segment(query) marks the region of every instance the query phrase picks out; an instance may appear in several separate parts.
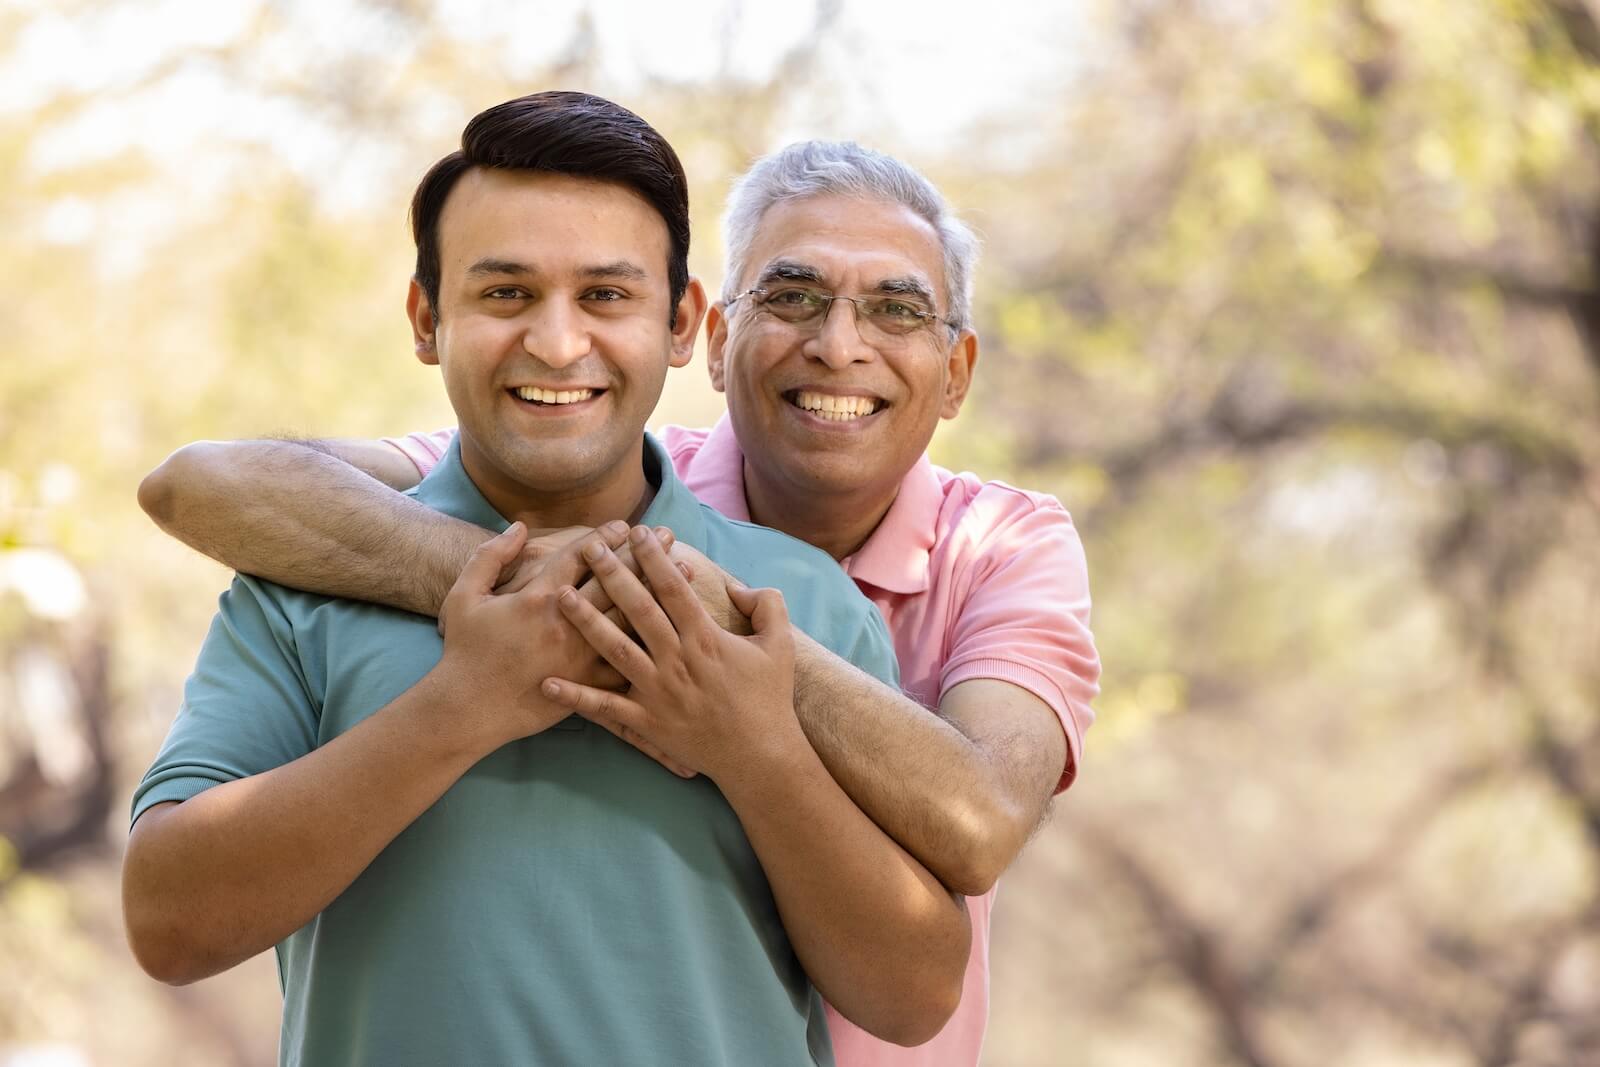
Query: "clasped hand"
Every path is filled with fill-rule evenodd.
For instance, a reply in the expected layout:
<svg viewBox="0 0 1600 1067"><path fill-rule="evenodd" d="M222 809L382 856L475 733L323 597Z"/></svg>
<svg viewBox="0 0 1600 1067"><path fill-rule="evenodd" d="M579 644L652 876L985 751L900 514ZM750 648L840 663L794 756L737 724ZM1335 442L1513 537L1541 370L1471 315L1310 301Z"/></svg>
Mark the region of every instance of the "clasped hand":
<svg viewBox="0 0 1600 1067"><path fill-rule="evenodd" d="M446 642L439 668L447 674L456 709L456 721L486 753L508 742L540 732L569 715L572 710L547 698L540 690L541 681L554 673L602 690L623 688L627 681L610 667L568 620L556 602L562 591L588 576L590 566L584 550L624 548L628 530L624 522L609 523L597 529L571 528L532 541L520 521L479 547L463 569L441 607L439 626ZM598 603L605 595L597 584L587 593ZM671 533L664 529L657 534L671 547Z"/></svg>
<svg viewBox="0 0 1600 1067"><path fill-rule="evenodd" d="M762 755L781 760L786 746L805 742L793 709L794 644L782 595L775 589L751 589L724 575L724 594L752 630L749 637L728 633L702 604L693 587L649 529L637 526L629 534L629 547L640 574L635 576L605 540L586 540L579 549L600 588L638 640L596 606L596 598L568 584L558 595L557 607L587 644L629 684L626 694L554 671L541 688L544 698L605 727L680 774L705 773L715 781L763 766Z"/></svg>

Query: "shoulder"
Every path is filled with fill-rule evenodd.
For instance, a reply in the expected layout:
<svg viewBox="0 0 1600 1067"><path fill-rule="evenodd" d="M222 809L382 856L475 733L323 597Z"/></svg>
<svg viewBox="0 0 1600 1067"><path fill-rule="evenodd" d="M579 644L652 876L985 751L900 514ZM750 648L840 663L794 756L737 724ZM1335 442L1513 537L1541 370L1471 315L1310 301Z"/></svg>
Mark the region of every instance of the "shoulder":
<svg viewBox="0 0 1600 1067"><path fill-rule="evenodd" d="M682 471L690 464L705 442L710 433L709 429L667 425L651 432L668 452L675 469Z"/></svg>
<svg viewBox="0 0 1600 1067"><path fill-rule="evenodd" d="M792 622L826 645L822 631L837 629L854 632L869 615L876 618L877 610L831 556L807 543L774 529L725 517L710 506L702 503L707 535L707 556L751 586L774 587L783 593Z"/></svg>
<svg viewBox="0 0 1600 1067"><path fill-rule="evenodd" d="M935 551L975 557L1032 554L1070 545L1081 551L1078 534L1069 512L1054 495L1020 488L998 480L985 480L970 472L956 473L934 466L942 491Z"/></svg>

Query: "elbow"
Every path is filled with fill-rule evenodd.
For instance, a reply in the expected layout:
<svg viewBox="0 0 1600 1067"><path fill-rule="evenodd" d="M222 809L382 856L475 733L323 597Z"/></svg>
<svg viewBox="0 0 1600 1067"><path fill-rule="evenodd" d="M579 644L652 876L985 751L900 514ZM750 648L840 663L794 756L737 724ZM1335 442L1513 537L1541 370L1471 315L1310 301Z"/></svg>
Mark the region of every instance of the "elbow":
<svg viewBox="0 0 1600 1067"><path fill-rule="evenodd" d="M125 936L135 961L147 975L165 984L176 986L186 985L219 972L224 967L216 965L216 952L204 944L196 922L184 920L182 910L173 906L179 895L163 885L151 863L144 827L137 826L123 865L121 892ZM151 812L144 817L153 821Z"/></svg>
<svg viewBox="0 0 1600 1067"><path fill-rule="evenodd" d="M957 802L945 813L949 848L927 866L948 890L963 896L978 897L988 893L1025 843L1028 831L1019 815L965 802Z"/></svg>
<svg viewBox="0 0 1600 1067"><path fill-rule="evenodd" d="M170 529L175 521L183 486L197 484L199 473L217 465L220 450L227 447L219 442L199 441L183 446L174 452L142 480L138 488L137 497L141 509L161 528Z"/></svg>
<svg viewBox="0 0 1600 1067"><path fill-rule="evenodd" d="M916 981L896 997L892 1012L886 1014L875 1027L863 1027L884 1041L904 1047L915 1047L926 1043L938 1035L956 1012L962 996L968 944L963 946L959 959L959 966L935 965L925 967Z"/></svg>
<svg viewBox="0 0 1600 1067"><path fill-rule="evenodd" d="M887 1042L906 1047L921 1046L938 1035L955 1013L961 1001L972 942L970 919L964 901L956 896L932 918L917 940L922 947L912 971L887 1000L883 1013L870 1024L860 1023L864 1029Z"/></svg>
<svg viewBox="0 0 1600 1067"><path fill-rule="evenodd" d="M157 909L141 903L129 890L124 882L124 923L127 940L136 963L151 978L171 986L184 986L209 975L202 963L201 954L194 945L188 944L180 932L156 913Z"/></svg>

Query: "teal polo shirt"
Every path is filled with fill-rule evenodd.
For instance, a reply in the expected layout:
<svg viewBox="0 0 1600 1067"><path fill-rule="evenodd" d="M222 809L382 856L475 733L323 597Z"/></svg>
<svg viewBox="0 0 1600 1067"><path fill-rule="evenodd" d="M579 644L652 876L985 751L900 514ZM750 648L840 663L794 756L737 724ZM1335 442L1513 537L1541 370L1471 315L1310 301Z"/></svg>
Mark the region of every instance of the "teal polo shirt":
<svg viewBox="0 0 1600 1067"><path fill-rule="evenodd" d="M342 896L276 948L284 1001L279 1062L296 1065L728 1065L827 1065L833 1062L822 1006L785 935L767 880L735 813L711 780L681 780L606 731L575 716L486 756L384 850ZM291 762L344 732L409 689L437 663L443 648L433 620L371 604L312 595L241 575L223 596L171 731L135 795L132 814ZM881 617L830 557L776 531L727 519L699 501L678 481L662 447L646 434L645 467L658 492L641 521L663 526L751 585L779 587L793 622L826 647L887 682L897 678L891 643ZM498 531L508 525L468 479L456 443L413 494L434 509Z"/></svg>

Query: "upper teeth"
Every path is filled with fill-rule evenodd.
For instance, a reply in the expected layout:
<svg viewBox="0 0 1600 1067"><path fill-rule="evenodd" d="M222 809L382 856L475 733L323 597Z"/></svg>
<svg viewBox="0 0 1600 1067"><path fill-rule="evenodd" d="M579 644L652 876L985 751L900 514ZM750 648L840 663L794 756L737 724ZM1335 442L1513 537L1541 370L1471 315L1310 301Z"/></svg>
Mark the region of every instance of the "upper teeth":
<svg viewBox="0 0 1600 1067"><path fill-rule="evenodd" d="M829 421L845 421L871 414L878 409L880 402L874 398L863 396L838 396L800 390L795 401L798 407L812 412Z"/></svg>
<svg viewBox="0 0 1600 1067"><path fill-rule="evenodd" d="M589 399L594 395L594 389L560 390L552 390L533 387L519 387L514 391L522 400L551 404L564 404L577 402Z"/></svg>

